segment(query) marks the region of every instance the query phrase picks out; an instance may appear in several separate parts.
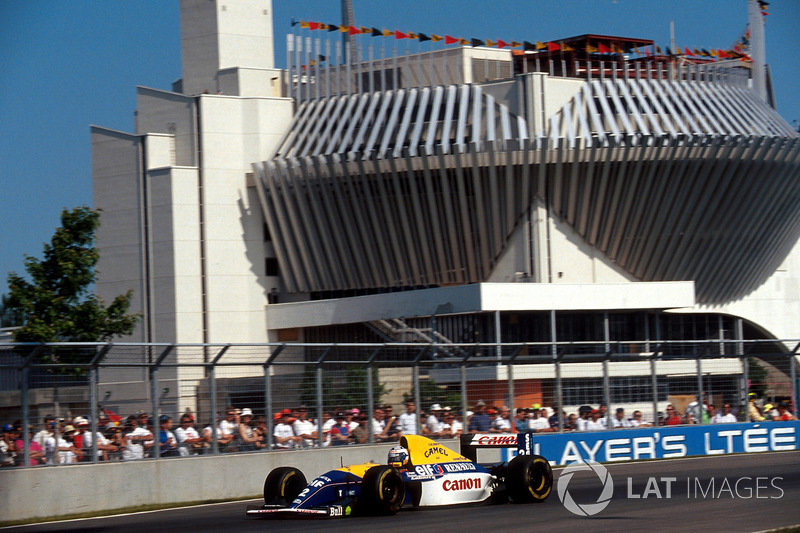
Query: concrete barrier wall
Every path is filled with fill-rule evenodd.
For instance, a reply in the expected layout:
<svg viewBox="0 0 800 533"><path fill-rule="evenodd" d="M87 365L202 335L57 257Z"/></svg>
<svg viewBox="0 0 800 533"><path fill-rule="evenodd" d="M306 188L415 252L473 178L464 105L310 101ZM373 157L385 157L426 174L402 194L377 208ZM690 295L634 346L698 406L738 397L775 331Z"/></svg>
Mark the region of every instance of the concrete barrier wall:
<svg viewBox="0 0 800 533"><path fill-rule="evenodd" d="M136 461L0 469L0 522L64 516L143 506L255 497L261 497L265 478L271 469L281 466L294 466L302 470L308 480L342 465L370 462L384 463L392 444L348 446L308 450L252 453ZM500 449L480 450L478 458L480 462L496 462L500 460ZM443 445L455 451L461 449L457 439L440 441Z"/></svg>
<svg viewBox="0 0 800 533"><path fill-rule="evenodd" d="M124 462L0 469L0 508L2 512L1 522L103 511L150 505L254 497L262 493L264 480L271 469L280 466L294 466L301 469L309 481L320 474L344 464L354 464L372 461L384 463L391 445L373 445L369 446L351 446L310 450L271 452L178 458ZM457 441L444 444L458 449Z"/></svg>

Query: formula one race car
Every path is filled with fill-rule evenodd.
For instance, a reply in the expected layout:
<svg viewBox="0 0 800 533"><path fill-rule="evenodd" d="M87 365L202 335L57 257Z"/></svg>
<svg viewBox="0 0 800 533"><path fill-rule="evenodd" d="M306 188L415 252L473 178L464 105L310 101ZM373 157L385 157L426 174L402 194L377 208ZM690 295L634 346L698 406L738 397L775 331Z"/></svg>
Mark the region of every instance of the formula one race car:
<svg viewBox="0 0 800 533"><path fill-rule="evenodd" d="M251 517L340 517L352 515L392 515L404 506L429 507L485 503L535 503L544 501L551 493L553 477L551 466L543 457L530 454L530 444L526 434L508 435L463 435L461 443L462 455L428 438L412 435L401 437L399 445L389 452L389 464L368 463L337 468L319 476L309 483L299 468L282 467L271 470L264 483L264 506L249 506L246 512ZM476 463L476 448L516 447L520 453L509 462L490 465Z"/></svg>

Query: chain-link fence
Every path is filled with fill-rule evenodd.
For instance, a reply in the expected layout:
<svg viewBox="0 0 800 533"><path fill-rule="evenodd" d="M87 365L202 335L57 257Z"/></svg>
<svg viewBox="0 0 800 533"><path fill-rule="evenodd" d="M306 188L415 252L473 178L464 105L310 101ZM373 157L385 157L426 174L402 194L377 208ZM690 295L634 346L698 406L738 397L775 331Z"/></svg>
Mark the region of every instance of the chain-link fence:
<svg viewBox="0 0 800 533"><path fill-rule="evenodd" d="M2 461L7 466L146 459L205 454L238 453L396 441L401 433L418 432L437 438L455 437L461 432L556 432L611 429L619 427L701 424L770 419L786 414L797 416L797 341L714 341L699 341L484 344L314 344L292 343L260 344L0 344L0 418L4 426Z"/></svg>

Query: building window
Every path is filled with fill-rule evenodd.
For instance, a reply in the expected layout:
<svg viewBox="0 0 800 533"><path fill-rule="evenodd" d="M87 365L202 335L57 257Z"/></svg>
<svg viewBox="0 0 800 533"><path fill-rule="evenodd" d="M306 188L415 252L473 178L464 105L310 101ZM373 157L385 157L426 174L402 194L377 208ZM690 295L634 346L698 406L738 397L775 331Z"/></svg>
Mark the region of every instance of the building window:
<svg viewBox="0 0 800 533"><path fill-rule="evenodd" d="M279 276L279 267L278 262L276 258L266 258L265 263L265 276Z"/></svg>

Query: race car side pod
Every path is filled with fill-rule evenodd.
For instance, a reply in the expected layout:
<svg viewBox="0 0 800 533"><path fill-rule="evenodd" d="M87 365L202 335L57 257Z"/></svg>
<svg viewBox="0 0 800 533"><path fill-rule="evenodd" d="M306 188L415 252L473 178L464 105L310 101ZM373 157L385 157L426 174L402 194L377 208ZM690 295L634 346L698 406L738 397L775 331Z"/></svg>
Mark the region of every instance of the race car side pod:
<svg viewBox="0 0 800 533"><path fill-rule="evenodd" d="M482 448L516 448L522 454L528 453L526 446L530 434L525 433L515 434L462 434L460 438L460 454L474 462L477 462L477 449Z"/></svg>

